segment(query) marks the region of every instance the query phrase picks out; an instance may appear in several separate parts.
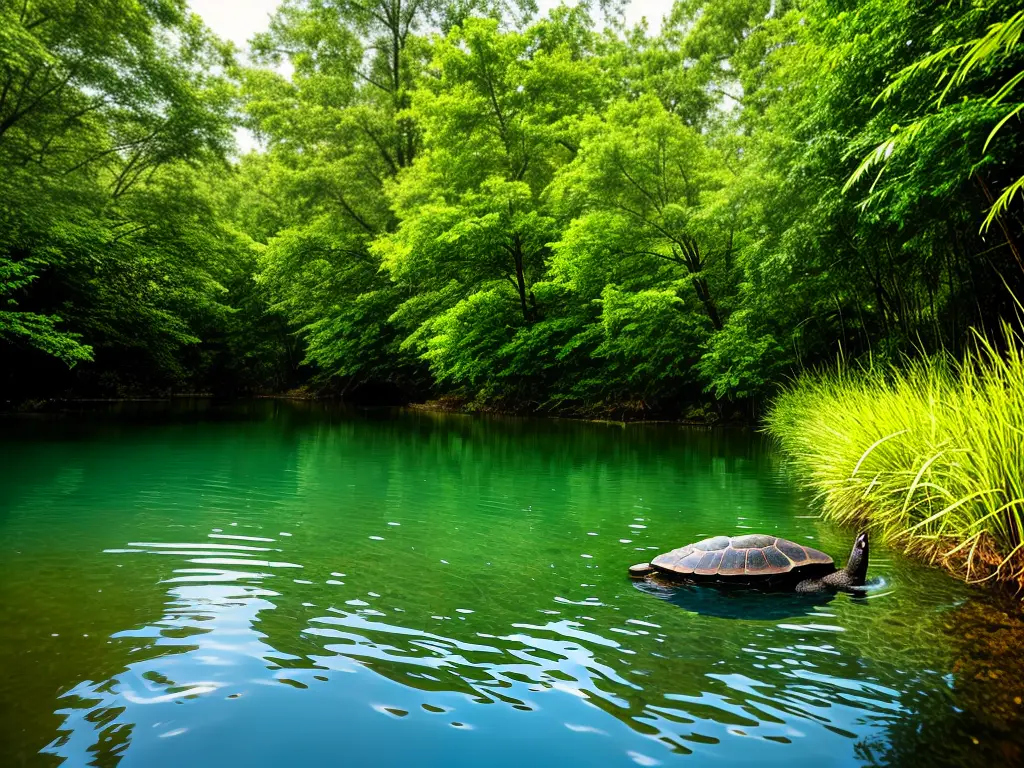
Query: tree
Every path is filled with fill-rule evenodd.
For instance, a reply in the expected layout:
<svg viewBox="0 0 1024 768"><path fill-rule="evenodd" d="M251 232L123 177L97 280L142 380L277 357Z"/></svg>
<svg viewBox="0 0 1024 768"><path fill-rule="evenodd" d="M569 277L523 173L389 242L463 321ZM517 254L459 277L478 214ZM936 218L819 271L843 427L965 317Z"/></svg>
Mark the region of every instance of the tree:
<svg viewBox="0 0 1024 768"><path fill-rule="evenodd" d="M722 186L721 169L699 133L671 114L656 100L649 97L633 102L620 101L612 105L603 118L593 117L581 126L580 150L573 162L560 174L555 191L565 204L585 215L594 211L601 212L603 226L608 226L607 214L622 219L612 223L611 230L621 235L617 243L606 243L600 257L607 260L651 259L667 262L683 269L714 330L721 330L722 318L706 268L715 261L725 262L730 256L733 235L727 222L709 222L702 219L701 203Z"/></svg>
<svg viewBox="0 0 1024 768"><path fill-rule="evenodd" d="M847 182L844 191L855 185L873 167L882 165L872 185L873 190L886 167L908 151L926 149L918 145L934 142L966 121L992 121L994 126L987 136L981 150L984 154L1005 126L1024 109L1024 103L1007 103L1024 79L1024 72L1015 72L1014 49L1024 32L1024 9L990 24L983 34L962 42L949 42L964 33L970 34L990 12L973 13L955 21L952 34L942 25L931 32L930 39L942 47L902 68L875 100L886 102L898 96L905 97L896 109L902 119L891 126L892 137L876 146L861 162ZM993 202L981 228L986 229L997 220L1020 266L1024 270L1024 261L1001 216L1024 185L1024 174L1010 181L1000 196ZM951 73L946 66L930 90L920 82L930 72L952 60L957 64ZM986 157L971 170L989 200L992 195L978 173L982 167L991 165L994 158ZM953 101L958 92L962 94L960 103ZM1014 145L1003 141L1004 150Z"/></svg>
<svg viewBox="0 0 1024 768"><path fill-rule="evenodd" d="M579 113L598 108L603 98L603 75L593 62L582 58L588 37L568 33L585 29L586 16L566 11L521 33L501 31L496 20L470 19L436 42L432 69L437 75L414 94L412 113L423 135L424 152L389 191L400 224L396 232L373 245L394 280L417 288L418 296L406 303L395 316L411 330L409 343L430 351L429 359L443 370L459 368L442 363L444 332L431 344L434 318L453 318L478 301L472 296L483 292L495 299L506 294L518 304L519 324L531 325L543 314L532 287L542 276L549 243L557 236L556 222L543 206L542 195L558 167L575 151L567 139L569 122ZM570 97L561 86L570 78L578 86ZM501 335L491 337L496 345Z"/></svg>
<svg viewBox="0 0 1024 768"><path fill-rule="evenodd" d="M72 363L88 361L95 353L100 364L116 367L114 360L100 360L109 340L116 337L146 351L155 367L171 374L180 368L171 362L179 346L198 340L189 329L193 313L217 304L212 250L175 252L166 236L191 238L182 218L174 222L179 190L170 189L197 165L217 162L231 145L230 113L235 91L224 75L231 55L178 0L150 3L120 0L102 5L52 0L0 3L0 27L5 39L0 61L0 191L7 201L0 244L0 277L9 307L0 319L7 360L31 360L33 348ZM172 260L189 262L188 270L168 269L163 260L173 253ZM143 342L146 327L156 334Z"/></svg>
<svg viewBox="0 0 1024 768"><path fill-rule="evenodd" d="M274 313L280 313L304 341L306 362L314 366L320 381L340 380L346 390L374 380L404 382L419 376L397 347L388 319L402 299L369 246L376 237L394 228L395 219L383 190L386 183L413 160L419 148L419 135L402 113L408 104L408 94L424 64L423 45L414 33L439 11L437 4L394 2L369 3L325 2L285 2L272 21L270 32L255 39L254 48L260 61L272 63L287 59L294 71L290 78L259 68L244 72L248 123L269 145L266 159L249 161L259 169L273 224L259 217L244 224L266 247L259 258L259 281ZM247 209L237 208L239 217L248 217Z"/></svg>

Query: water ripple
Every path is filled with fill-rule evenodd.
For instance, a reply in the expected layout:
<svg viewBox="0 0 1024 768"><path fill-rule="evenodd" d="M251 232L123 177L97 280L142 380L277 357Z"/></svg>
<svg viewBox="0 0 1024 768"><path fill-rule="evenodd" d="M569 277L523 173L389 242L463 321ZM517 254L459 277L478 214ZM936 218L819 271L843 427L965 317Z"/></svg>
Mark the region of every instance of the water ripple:
<svg viewBox="0 0 1024 768"><path fill-rule="evenodd" d="M71 765L261 765L350 763L394 765L749 765L912 765L910 747L964 740L984 725L965 704L957 665L971 654L969 641L950 629L966 601L963 588L881 549L864 595L769 595L632 584L623 569L641 557L726 529L776 530L839 553L848 547L847 535L812 518L760 448L711 434L627 430L511 422L499 429L478 421L366 427L343 420L292 428L248 424L236 432L169 432L153 442L114 440L87 454L50 447L39 455L53 466L51 481L16 490L17 473L3 490L10 513L0 517L0 587L23 658L8 657L5 700L34 708L30 720L13 707L6 733Z"/></svg>

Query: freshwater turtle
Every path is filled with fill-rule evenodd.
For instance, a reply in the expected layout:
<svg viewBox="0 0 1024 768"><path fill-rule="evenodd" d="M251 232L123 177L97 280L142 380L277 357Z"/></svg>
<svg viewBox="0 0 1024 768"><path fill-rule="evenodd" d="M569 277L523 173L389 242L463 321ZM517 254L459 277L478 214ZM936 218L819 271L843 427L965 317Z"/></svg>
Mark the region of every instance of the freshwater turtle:
<svg viewBox="0 0 1024 768"><path fill-rule="evenodd" d="M830 556L816 549L770 535L752 534L731 537L715 536L659 555L650 562L637 564L629 568L630 578L641 579L650 576L697 583L706 582L755 586L792 588L799 592L814 592L832 589L847 589L863 585L868 565L868 533L862 532L857 537L845 568L839 570Z"/></svg>

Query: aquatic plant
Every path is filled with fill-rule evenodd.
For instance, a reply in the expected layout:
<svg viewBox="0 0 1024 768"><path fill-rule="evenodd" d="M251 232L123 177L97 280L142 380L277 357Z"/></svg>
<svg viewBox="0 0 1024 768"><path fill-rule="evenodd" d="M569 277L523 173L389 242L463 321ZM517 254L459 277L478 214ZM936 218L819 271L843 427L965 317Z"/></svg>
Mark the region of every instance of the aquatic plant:
<svg viewBox="0 0 1024 768"><path fill-rule="evenodd" d="M942 353L906 361L902 366L855 366L842 361L829 371L804 375L774 400L767 419L767 431L775 437L800 480L819 495L825 517L841 523L866 524L889 543L942 564L969 581L997 579L1024 589L1024 337L1005 322L999 341L977 334L962 362Z"/></svg>

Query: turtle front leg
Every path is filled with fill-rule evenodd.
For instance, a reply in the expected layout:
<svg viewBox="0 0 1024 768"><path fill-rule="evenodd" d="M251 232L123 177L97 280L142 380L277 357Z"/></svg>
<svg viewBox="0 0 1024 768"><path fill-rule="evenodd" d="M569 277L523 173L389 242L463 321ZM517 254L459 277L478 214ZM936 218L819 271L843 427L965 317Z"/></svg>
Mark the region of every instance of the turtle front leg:
<svg viewBox="0 0 1024 768"><path fill-rule="evenodd" d="M809 579L798 582L795 586L795 591L799 593L814 593L826 591L828 587L823 579Z"/></svg>
<svg viewBox="0 0 1024 768"><path fill-rule="evenodd" d="M798 583L795 588L795 591L803 593L820 592L830 590L839 590L848 591L853 588L852 580L849 574L844 570L838 570L821 578L805 580Z"/></svg>

